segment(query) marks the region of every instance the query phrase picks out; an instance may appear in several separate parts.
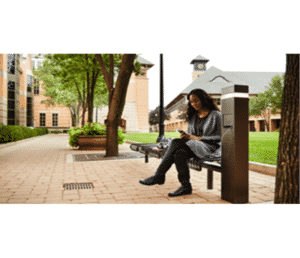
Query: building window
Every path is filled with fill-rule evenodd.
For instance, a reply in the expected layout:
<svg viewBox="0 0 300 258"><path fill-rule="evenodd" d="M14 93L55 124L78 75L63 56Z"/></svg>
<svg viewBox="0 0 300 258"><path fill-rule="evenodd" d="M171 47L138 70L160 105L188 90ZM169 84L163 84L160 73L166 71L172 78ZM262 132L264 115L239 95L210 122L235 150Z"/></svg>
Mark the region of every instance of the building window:
<svg viewBox="0 0 300 258"><path fill-rule="evenodd" d="M265 130L265 121L261 120L259 121L260 131L260 132L264 132Z"/></svg>
<svg viewBox="0 0 300 258"><path fill-rule="evenodd" d="M35 69L35 63L36 62L32 61L32 69Z"/></svg>
<svg viewBox="0 0 300 258"><path fill-rule="evenodd" d="M46 114L44 113L40 113L40 126L45 126L46 122L45 124L46 120Z"/></svg>
<svg viewBox="0 0 300 258"><path fill-rule="evenodd" d="M39 86L34 86L34 93L35 95L39 95Z"/></svg>
<svg viewBox="0 0 300 258"><path fill-rule="evenodd" d="M32 76L31 75L27 75L27 92L31 92L32 82Z"/></svg>
<svg viewBox="0 0 300 258"><path fill-rule="evenodd" d="M7 71L10 74L15 74L15 54L10 54L6 55L8 56Z"/></svg>
<svg viewBox="0 0 300 258"><path fill-rule="evenodd" d="M250 121L250 131L256 132L255 131L255 122L254 121Z"/></svg>
<svg viewBox="0 0 300 258"><path fill-rule="evenodd" d="M39 84L37 79L35 78L33 79L34 83L34 93L35 95L39 95Z"/></svg>
<svg viewBox="0 0 300 258"><path fill-rule="evenodd" d="M15 125L15 82L11 81L8 81L8 85L7 102L7 119L8 117L7 124L10 125Z"/></svg>
<svg viewBox="0 0 300 258"><path fill-rule="evenodd" d="M27 97L27 126L33 126L33 108L32 97Z"/></svg>
<svg viewBox="0 0 300 258"><path fill-rule="evenodd" d="M41 61L37 61L37 67L41 66Z"/></svg>
<svg viewBox="0 0 300 258"><path fill-rule="evenodd" d="M52 114L52 126L58 126L58 114Z"/></svg>

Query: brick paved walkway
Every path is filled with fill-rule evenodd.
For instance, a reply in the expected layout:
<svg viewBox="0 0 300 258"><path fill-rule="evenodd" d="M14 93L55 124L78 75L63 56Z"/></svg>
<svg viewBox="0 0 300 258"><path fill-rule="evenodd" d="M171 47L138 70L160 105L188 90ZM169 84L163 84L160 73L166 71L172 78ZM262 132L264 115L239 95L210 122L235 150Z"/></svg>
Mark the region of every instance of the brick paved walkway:
<svg viewBox="0 0 300 258"><path fill-rule="evenodd" d="M130 159L82 162L74 162L66 161L71 154L94 153L106 153L102 151L81 151L74 149L68 145L68 133L58 135L46 135L21 141L5 147L0 146L0 203L31 204L73 204L101 203L108 204L173 204L177 203L184 204L223 204L230 203L221 199L220 185L221 181L219 172L214 172L214 190L207 190L206 168L201 172L191 171L191 182L194 190L192 195L169 198L168 193L177 189L181 185L178 181L176 168L174 164L167 175L165 184L148 187L141 185L138 181L151 175L155 172L161 160L154 158L150 158L148 163L144 163L144 159ZM261 203L265 202L272 203L274 199L275 177L265 175L250 171L250 188L249 199L250 203ZM64 190L63 183L79 183L81 182L90 182L94 183L94 189L70 190ZM119 152L130 152L130 144L119 145Z"/></svg>

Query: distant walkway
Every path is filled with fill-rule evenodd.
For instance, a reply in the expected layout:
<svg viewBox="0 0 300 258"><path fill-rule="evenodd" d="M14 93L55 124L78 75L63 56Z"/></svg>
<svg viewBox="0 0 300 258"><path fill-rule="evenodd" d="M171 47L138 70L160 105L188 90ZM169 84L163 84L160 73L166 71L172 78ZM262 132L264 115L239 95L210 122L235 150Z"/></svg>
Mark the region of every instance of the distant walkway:
<svg viewBox="0 0 300 258"><path fill-rule="evenodd" d="M220 190L221 178L219 173L214 173L214 190L207 190L206 168L201 172L191 171L191 182L194 190L192 195L173 198L168 197L168 193L177 189L181 185L178 181L176 168L174 164L167 175L165 185L148 187L141 185L138 181L153 174L162 160L154 158L149 158L149 163L145 163L143 158L94 161L74 162L72 154L87 153L105 153L105 151L81 151L74 149L68 145L69 134L50 134L21 141L5 147L0 146L0 204L13 203L17 204L26 203L35 203L40 204L44 203L63 204L77 203L136 204L152 204L156 203L165 204L179 203L184 204L219 204L230 203L221 199L221 194ZM265 175L250 171L250 203L274 202L275 177ZM65 190L62 184L69 183L79 183L82 182L92 182L95 189ZM119 145L119 152L133 152L127 144Z"/></svg>

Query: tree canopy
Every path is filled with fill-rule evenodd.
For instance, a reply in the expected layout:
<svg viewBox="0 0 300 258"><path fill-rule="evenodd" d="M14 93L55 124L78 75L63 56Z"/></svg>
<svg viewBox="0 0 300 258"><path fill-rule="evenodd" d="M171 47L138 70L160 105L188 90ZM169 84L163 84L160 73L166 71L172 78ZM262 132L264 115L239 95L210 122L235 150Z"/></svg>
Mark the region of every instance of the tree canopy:
<svg viewBox="0 0 300 258"><path fill-rule="evenodd" d="M159 124L160 118L160 106L158 106L152 111L150 111L149 116L149 124L151 125L155 125ZM170 120L170 114L164 110L164 120Z"/></svg>
<svg viewBox="0 0 300 258"><path fill-rule="evenodd" d="M93 107L100 107L108 105L108 91L106 87L103 75L98 66L94 55L86 54L54 54L50 55L45 55L46 58L43 63L38 69L33 71L33 74L37 76L38 80L42 80L42 86L45 90L44 96L50 97L47 100L41 101L47 105L55 105L60 104L69 107L73 118L75 110L83 109L83 119L84 117L84 113L89 104Z"/></svg>
<svg viewBox="0 0 300 258"><path fill-rule="evenodd" d="M282 100L282 96L284 87L284 81L285 75L281 76L277 75L276 76L272 78L272 80L266 88L268 88L265 92L261 93L259 93L256 97L252 98L250 98L249 103L249 116L256 116L254 117L260 116L264 118L267 126L268 132L269 130L269 123L270 113L274 114L279 113L280 113ZM270 112L269 113L268 108L270 108Z"/></svg>

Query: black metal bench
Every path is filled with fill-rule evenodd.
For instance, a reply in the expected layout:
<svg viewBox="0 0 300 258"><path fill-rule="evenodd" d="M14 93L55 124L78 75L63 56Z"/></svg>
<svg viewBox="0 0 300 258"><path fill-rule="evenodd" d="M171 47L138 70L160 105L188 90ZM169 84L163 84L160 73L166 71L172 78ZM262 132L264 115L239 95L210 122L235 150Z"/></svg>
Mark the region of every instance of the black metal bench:
<svg viewBox="0 0 300 258"><path fill-rule="evenodd" d="M220 161L220 159L211 159L203 161L199 159L195 158L193 158L188 161L188 164L189 168L198 171L202 171L202 167L206 168L208 172L207 175L207 189L213 189L213 171L222 172L222 168L220 164L212 163L212 161ZM159 159L163 157L166 151L167 150L155 150L154 148L158 148L158 144L148 143L133 143L129 146L133 151L137 151L141 153L145 154L145 163L148 163L148 159L149 155L151 156Z"/></svg>

